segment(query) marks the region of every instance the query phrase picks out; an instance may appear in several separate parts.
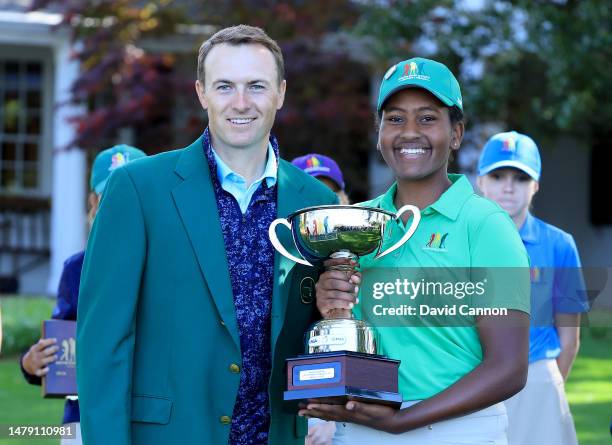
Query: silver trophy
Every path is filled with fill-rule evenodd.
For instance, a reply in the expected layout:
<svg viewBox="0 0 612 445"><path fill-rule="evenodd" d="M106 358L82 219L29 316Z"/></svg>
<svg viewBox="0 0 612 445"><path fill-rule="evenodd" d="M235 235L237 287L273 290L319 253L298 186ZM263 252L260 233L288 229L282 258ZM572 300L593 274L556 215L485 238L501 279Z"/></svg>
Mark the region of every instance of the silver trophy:
<svg viewBox="0 0 612 445"><path fill-rule="evenodd" d="M288 389L285 393L285 400L320 398L331 398L341 404L348 399L372 401L394 405L401 402L401 397L397 392L397 374L398 362L377 355L377 341L375 331L364 322L353 317L351 311L335 310L330 313L328 318L312 325L305 335L305 349L306 355L287 360L288 372ZM395 214L378 208L344 205L328 205L305 208L289 215L287 219L278 218L269 226L269 237L276 250L288 259L307 266L321 265L325 260L332 258L350 258L358 262L359 257L376 251L375 259L388 255L403 245L416 231L421 217L419 209L412 205L405 205ZM384 251L381 250L387 223L397 220L406 212L411 212L413 216L411 224L399 241ZM297 257L288 252L278 239L276 229L280 223L290 229L296 247L302 258ZM329 267L352 274L354 268L348 264ZM358 367L360 372L353 372Z"/></svg>

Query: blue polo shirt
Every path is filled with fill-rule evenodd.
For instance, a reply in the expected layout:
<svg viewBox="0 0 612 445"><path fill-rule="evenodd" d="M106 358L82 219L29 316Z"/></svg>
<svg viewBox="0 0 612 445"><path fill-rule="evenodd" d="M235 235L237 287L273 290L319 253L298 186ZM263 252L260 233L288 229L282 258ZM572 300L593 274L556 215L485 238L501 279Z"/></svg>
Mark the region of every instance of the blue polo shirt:
<svg viewBox="0 0 612 445"><path fill-rule="evenodd" d="M530 363L547 358L555 358L562 352L558 334L554 324L554 313L580 313L588 311L588 303L583 278L580 271L581 263L573 237L564 231L529 214L519 232L530 258L531 270L531 309L532 327L530 331L530 344L529 359Z"/></svg>

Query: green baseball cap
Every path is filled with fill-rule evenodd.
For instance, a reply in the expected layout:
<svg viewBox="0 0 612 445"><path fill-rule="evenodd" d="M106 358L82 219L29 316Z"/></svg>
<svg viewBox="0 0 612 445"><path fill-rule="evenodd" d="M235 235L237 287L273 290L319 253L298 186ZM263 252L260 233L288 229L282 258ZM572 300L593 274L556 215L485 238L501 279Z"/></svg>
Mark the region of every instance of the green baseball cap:
<svg viewBox="0 0 612 445"><path fill-rule="evenodd" d="M452 73L444 64L426 58L415 57L402 62L397 63L389 68L383 78L380 88L377 106L377 113L381 113L385 101L392 95L398 91L408 88L423 88L430 92L446 105L450 107L455 106L463 110L461 90L458 81Z"/></svg>
<svg viewBox="0 0 612 445"><path fill-rule="evenodd" d="M94 160L91 171L90 184L90 189L100 195L103 191L107 181L112 171L136 159L142 158L147 156L145 153L137 148L123 144L120 144L104 150L99 153Z"/></svg>

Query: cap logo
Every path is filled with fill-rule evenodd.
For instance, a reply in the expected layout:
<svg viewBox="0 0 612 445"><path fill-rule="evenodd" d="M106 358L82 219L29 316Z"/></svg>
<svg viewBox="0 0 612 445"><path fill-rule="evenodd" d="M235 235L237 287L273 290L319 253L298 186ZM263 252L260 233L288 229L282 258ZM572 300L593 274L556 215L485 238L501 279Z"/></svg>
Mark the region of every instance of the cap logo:
<svg viewBox="0 0 612 445"><path fill-rule="evenodd" d="M318 158L314 156L313 156L307 160L306 163L308 168L311 168L320 166L320 162Z"/></svg>
<svg viewBox="0 0 612 445"><path fill-rule="evenodd" d="M388 80L394 73L397 69L397 64L394 65L388 69L384 76L384 80Z"/></svg>
<svg viewBox="0 0 612 445"><path fill-rule="evenodd" d="M404 70L402 76L397 80L402 81L411 79L426 80L430 80L430 76L420 74L422 70L423 63L418 64L412 60L411 62L404 64Z"/></svg>
<svg viewBox="0 0 612 445"><path fill-rule="evenodd" d="M516 142L514 138L515 137L509 136L508 138L504 139L502 147L502 151L505 152L515 152L516 148Z"/></svg>
<svg viewBox="0 0 612 445"><path fill-rule="evenodd" d="M114 153L111 159L111 165L108 170L111 171L129 162L129 153Z"/></svg>

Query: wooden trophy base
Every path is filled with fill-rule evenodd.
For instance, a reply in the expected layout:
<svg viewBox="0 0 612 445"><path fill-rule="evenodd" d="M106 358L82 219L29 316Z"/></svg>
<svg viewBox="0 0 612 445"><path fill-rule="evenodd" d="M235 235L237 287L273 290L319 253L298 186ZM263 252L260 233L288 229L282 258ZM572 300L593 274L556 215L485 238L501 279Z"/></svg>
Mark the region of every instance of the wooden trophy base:
<svg viewBox="0 0 612 445"><path fill-rule="evenodd" d="M303 355L286 360L287 368L287 389L284 393L284 401L305 401L311 399L318 399L321 403L334 404L343 404L350 400L360 401L386 405L398 408L402 402L402 396L398 392L398 370L400 361L386 358L378 355L359 353L348 351L338 351Z"/></svg>

